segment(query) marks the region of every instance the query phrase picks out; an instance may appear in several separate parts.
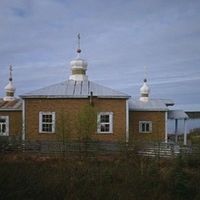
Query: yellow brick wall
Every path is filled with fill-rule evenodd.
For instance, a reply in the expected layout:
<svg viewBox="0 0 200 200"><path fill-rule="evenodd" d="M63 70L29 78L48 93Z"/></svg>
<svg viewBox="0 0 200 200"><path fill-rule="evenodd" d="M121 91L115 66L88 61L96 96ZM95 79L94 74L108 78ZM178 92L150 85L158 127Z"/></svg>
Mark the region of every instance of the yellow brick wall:
<svg viewBox="0 0 200 200"><path fill-rule="evenodd" d="M165 134L165 112L156 112L150 111L152 112L140 111L131 111L129 114L129 133L130 141L136 141L138 140L143 141L149 140L147 141L164 140ZM139 121L152 121L152 133L139 133Z"/></svg>
<svg viewBox="0 0 200 200"><path fill-rule="evenodd" d="M0 116L8 116L9 118L9 136L17 137L21 137L22 131L22 112L20 111L0 111Z"/></svg>
<svg viewBox="0 0 200 200"><path fill-rule="evenodd" d="M76 124L78 113L87 105L89 105L89 99L25 99L25 108L26 128L25 126L26 138L28 140L62 140L64 136L68 139L77 139L78 137ZM98 112L113 112L113 134L96 134L96 128L92 136L93 139L103 141L125 141L126 119L126 99L103 99L93 98L94 105L94 109ZM43 133L39 133L39 111L46 112L56 112L56 134ZM66 133L63 137L63 130ZM95 117L95 124L97 120L97 117Z"/></svg>

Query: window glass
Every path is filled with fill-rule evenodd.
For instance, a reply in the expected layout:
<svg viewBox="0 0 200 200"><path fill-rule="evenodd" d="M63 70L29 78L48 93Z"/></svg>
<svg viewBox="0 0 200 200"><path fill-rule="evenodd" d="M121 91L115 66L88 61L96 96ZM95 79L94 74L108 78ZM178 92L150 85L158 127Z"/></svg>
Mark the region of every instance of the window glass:
<svg viewBox="0 0 200 200"><path fill-rule="evenodd" d="M139 132L142 133L151 133L152 131L152 122L150 121L140 121L139 124Z"/></svg>
<svg viewBox="0 0 200 200"><path fill-rule="evenodd" d="M9 120L8 116L0 116L0 136L8 136L9 134Z"/></svg>
<svg viewBox="0 0 200 200"><path fill-rule="evenodd" d="M41 112L39 113L40 117L39 115L40 121L40 133L54 133L55 131L55 112Z"/></svg>
<svg viewBox="0 0 200 200"><path fill-rule="evenodd" d="M113 130L113 113L111 112L100 112L98 115L98 128L97 133L111 133L113 132L112 128Z"/></svg>

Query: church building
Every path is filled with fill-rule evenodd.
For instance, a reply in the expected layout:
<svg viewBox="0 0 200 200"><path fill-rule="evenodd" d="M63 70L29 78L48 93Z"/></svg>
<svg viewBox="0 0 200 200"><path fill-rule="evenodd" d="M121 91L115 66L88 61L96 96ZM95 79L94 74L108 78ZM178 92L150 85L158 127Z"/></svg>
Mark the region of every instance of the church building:
<svg viewBox="0 0 200 200"><path fill-rule="evenodd" d="M15 88L13 84L12 69L10 65L10 72L9 83L5 88L6 94L4 98L0 99L0 137L12 137L30 141L66 141L77 140L83 138L89 138L96 141L129 142L140 140L145 140L168 141L167 124L169 112L169 107L174 105L173 100L163 99L150 99L150 88L147 83L146 77L140 91L140 99L134 99L130 96L121 92L98 84L90 80L87 75L87 61L81 58L80 39L79 35L78 42L77 57L70 62L71 68L71 74L68 80L21 95L19 98L15 97Z"/></svg>

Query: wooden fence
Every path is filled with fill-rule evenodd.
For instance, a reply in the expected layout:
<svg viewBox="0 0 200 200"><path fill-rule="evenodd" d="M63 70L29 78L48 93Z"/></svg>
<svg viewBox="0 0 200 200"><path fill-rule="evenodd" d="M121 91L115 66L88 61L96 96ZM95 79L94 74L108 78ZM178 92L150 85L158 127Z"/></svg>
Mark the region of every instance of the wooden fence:
<svg viewBox="0 0 200 200"><path fill-rule="evenodd" d="M24 142L13 140L0 140L0 153L16 152L37 153L37 154L48 155L62 154L65 155L71 153L80 153L110 154L123 153L123 152L131 154L135 153L140 155L152 157L175 157L179 155L189 156L193 155L200 156L200 145L186 146L180 146L176 144L172 143L148 142L141 142L130 144L119 143L109 142L97 142L89 141L81 142L77 141L65 142L52 142L47 141L43 142L39 141L22 141Z"/></svg>

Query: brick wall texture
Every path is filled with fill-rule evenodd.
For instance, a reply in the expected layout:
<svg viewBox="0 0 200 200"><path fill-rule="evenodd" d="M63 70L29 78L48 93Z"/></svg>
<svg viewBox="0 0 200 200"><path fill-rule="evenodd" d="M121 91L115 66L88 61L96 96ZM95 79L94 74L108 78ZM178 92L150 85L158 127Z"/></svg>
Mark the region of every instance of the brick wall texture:
<svg viewBox="0 0 200 200"><path fill-rule="evenodd" d="M25 126L26 140L66 140L77 140L80 136L80 127L78 127L78 118L81 112L84 111L84 108L89 105L89 99L25 99L25 119L26 117ZM164 140L165 134L165 112L161 112L131 111L129 114L129 138L130 142L140 140L147 140L151 141L156 140ZM113 112L113 134L97 134L97 127L95 128L93 133L89 136L93 139L103 141L125 141L126 123L126 99L103 99L93 98L93 109L95 112L95 118L92 123L97 123L97 112ZM9 116L9 136L14 137L21 137L22 131L22 111L1 111L0 116ZM56 112L56 129L55 133L39 133L39 111L46 112ZM139 121L152 121L152 133L139 133Z"/></svg>
<svg viewBox="0 0 200 200"><path fill-rule="evenodd" d="M9 136L14 137L21 137L22 129L22 112L20 111L1 111L0 114L0 116L8 116L9 118Z"/></svg>
<svg viewBox="0 0 200 200"><path fill-rule="evenodd" d="M81 99L75 98L77 99L25 99L25 113L26 123L25 131L27 140L66 140L77 140L80 136L77 125L77 120L80 114L89 103L89 99ZM95 127L95 131L91 134L91 138L96 140L105 141L125 141L126 121L126 99L103 99L93 97L93 109L97 112L113 112L113 134L98 134ZM56 116L56 126L55 133L39 133L39 112L55 112ZM97 113L93 122L97 124Z"/></svg>
<svg viewBox="0 0 200 200"><path fill-rule="evenodd" d="M159 140L164 140L165 134L165 112L156 112L150 111L152 112L142 111L133 111L129 113L129 135L130 141L141 140L139 141L146 140L152 141ZM139 121L152 121L152 133L139 133Z"/></svg>

